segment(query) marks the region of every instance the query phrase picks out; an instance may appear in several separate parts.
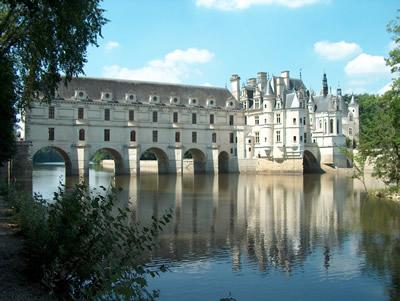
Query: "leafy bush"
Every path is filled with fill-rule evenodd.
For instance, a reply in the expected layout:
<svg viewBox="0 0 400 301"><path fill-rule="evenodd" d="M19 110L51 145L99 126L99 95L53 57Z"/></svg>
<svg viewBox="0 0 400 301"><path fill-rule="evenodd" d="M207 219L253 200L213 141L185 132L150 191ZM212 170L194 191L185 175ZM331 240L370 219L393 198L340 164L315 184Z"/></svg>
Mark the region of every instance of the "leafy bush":
<svg viewBox="0 0 400 301"><path fill-rule="evenodd" d="M158 291L148 291L147 286L147 276L154 277L167 269L163 266L156 268L150 268L145 263L145 253L154 249L154 243L156 235L171 218L170 211L160 219L153 217L151 225L143 227L131 220L132 209L117 207L116 190L112 189L104 195L105 187L103 193L89 190L85 185L77 185L72 191L66 192L63 187L56 192L52 203L48 203L38 194L33 198L21 197L18 193L9 191L7 199L11 199L16 212L16 218L23 232L27 236L29 263L33 273L39 274L44 284L57 296L62 299L85 300L91 299L110 300L120 299L127 300L154 300L158 295Z"/></svg>

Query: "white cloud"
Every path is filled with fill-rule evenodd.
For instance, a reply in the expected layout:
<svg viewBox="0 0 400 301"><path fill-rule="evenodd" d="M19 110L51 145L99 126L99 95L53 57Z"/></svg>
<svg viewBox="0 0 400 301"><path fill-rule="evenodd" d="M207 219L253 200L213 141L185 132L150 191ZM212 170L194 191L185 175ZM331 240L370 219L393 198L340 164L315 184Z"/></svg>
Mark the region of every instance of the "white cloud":
<svg viewBox="0 0 400 301"><path fill-rule="evenodd" d="M358 54L362 51L361 47L357 44L344 41L337 42L323 41L319 41L314 44L314 51L321 56L329 60L338 60L350 57L350 56Z"/></svg>
<svg viewBox="0 0 400 301"><path fill-rule="evenodd" d="M224 10L237 10L246 9L254 5L276 5L283 6L291 8L297 8L305 6L319 3L324 2L328 2L325 0L196 0L196 6Z"/></svg>
<svg viewBox="0 0 400 301"><path fill-rule="evenodd" d="M210 62L214 57L213 53L206 49L189 48L185 50L177 49L165 55L163 59L159 59L150 61L143 67L135 69L131 69L117 65L107 66L103 67L103 75L107 77L115 78L163 82L180 83L192 74L198 75L202 73L196 68L196 65Z"/></svg>
<svg viewBox="0 0 400 301"><path fill-rule="evenodd" d="M390 68L386 64L383 56L377 56L371 55L364 53L362 53L348 63L345 67L345 73L350 76L363 76L390 75Z"/></svg>
<svg viewBox="0 0 400 301"><path fill-rule="evenodd" d="M108 51L110 51L114 49L119 47L121 45L118 42L114 41L110 41L105 45L105 49Z"/></svg>
<svg viewBox="0 0 400 301"><path fill-rule="evenodd" d="M380 89L379 89L377 93L378 95L382 95L386 93L385 92L389 91L392 87L392 82L390 82L388 83Z"/></svg>

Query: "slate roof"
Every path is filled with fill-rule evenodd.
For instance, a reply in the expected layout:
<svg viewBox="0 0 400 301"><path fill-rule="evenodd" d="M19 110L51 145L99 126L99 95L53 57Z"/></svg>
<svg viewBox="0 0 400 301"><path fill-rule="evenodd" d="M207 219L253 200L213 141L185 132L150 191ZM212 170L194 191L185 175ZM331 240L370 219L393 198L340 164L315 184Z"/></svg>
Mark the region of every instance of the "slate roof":
<svg viewBox="0 0 400 301"><path fill-rule="evenodd" d="M73 99L76 90L85 91L89 99L94 100L100 100L102 92L111 92L113 100L119 102L124 102L126 93L131 93L136 95L138 102L147 103L151 95L155 95L160 97L160 102L165 104L169 103L171 97L176 96L180 98L180 104L187 105L189 98L196 98L197 102L199 106L206 106L207 99L214 98L217 106L221 107L225 107L226 101L233 99L232 93L225 88L165 83L139 81L101 78L80 77L74 78L69 82L67 87L61 82L57 92L57 96L64 99ZM235 105L238 105L235 100Z"/></svg>

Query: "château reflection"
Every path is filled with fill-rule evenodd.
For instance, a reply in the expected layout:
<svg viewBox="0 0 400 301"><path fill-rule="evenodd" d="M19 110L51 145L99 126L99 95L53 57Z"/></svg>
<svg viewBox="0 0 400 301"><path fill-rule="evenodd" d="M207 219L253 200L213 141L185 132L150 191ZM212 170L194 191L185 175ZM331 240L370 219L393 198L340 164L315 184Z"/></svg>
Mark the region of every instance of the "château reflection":
<svg viewBox="0 0 400 301"><path fill-rule="evenodd" d="M214 175L174 177L151 175L130 178L129 193L137 214L136 218L143 223L151 222L151 216L160 216L169 208L174 208L174 218L159 237L160 247L156 252L155 256L179 261L214 256L216 252L226 251L230 253L233 270L240 270L243 259L249 262L265 273L271 268L278 268L290 273L294 267L302 264L315 248L322 248L324 255L320 262L325 269L329 269L330 249L340 247L349 230L354 229L359 222L360 200L360 195L353 192L352 182L345 178L332 175L283 176L249 175L231 175Z"/></svg>

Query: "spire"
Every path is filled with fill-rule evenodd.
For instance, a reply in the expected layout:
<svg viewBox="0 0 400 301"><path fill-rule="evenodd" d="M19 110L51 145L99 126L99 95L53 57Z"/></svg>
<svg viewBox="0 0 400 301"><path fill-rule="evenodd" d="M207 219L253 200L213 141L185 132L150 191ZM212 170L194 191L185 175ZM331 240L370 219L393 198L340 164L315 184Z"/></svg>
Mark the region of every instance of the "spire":
<svg viewBox="0 0 400 301"><path fill-rule="evenodd" d="M352 93L351 102L350 100L350 105L355 105L355 99L353 94Z"/></svg>
<svg viewBox="0 0 400 301"><path fill-rule="evenodd" d="M323 74L322 87L323 96L327 96L328 94L328 85L326 73Z"/></svg>

